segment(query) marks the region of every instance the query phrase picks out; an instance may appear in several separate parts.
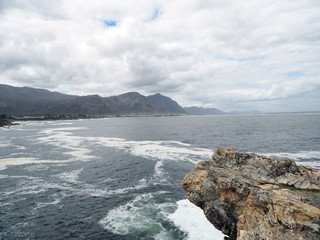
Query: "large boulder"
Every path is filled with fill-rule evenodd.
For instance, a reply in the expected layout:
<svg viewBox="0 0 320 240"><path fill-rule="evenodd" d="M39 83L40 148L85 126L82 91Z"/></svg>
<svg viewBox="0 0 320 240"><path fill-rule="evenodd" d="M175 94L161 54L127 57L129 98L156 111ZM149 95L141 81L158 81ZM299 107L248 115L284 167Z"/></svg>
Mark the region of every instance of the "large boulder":
<svg viewBox="0 0 320 240"><path fill-rule="evenodd" d="M212 156L212 160L201 161L196 166L182 181L182 185L186 192L189 200L196 205L202 208L207 218L214 226L232 239L250 240L297 239L320 240L320 173L309 167L296 165L293 160L272 158L253 154L237 152L234 148L217 148Z"/></svg>

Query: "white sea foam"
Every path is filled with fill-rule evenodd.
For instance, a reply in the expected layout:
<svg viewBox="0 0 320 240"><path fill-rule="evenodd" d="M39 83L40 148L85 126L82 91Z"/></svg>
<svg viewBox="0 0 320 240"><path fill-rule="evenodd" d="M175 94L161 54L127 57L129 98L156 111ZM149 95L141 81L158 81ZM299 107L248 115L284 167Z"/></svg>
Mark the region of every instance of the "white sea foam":
<svg viewBox="0 0 320 240"><path fill-rule="evenodd" d="M63 180L64 181L71 183L79 183L79 176L83 170L83 168L80 169L68 172L65 172L55 175L56 176Z"/></svg>
<svg viewBox="0 0 320 240"><path fill-rule="evenodd" d="M4 192L4 196L8 197L12 195L14 196L25 195L34 195L45 192L47 190L43 186L45 182L40 179L35 179L37 180L32 180L21 182L18 187L17 187L12 191L6 191Z"/></svg>
<svg viewBox="0 0 320 240"><path fill-rule="evenodd" d="M6 148L10 146L11 146L11 144L7 142L5 143L1 143L0 141L0 148Z"/></svg>
<svg viewBox="0 0 320 240"><path fill-rule="evenodd" d="M50 205L56 205L61 202L61 199L55 198L57 199L55 199L51 202L43 202L35 203L38 205L34 208L37 209Z"/></svg>
<svg viewBox="0 0 320 240"><path fill-rule="evenodd" d="M114 190L110 190L108 191L108 195L120 194L124 194L129 192L131 191L138 190L148 187L148 184L146 179L144 178L140 179L139 179L136 185L132 187L123 188Z"/></svg>
<svg viewBox="0 0 320 240"><path fill-rule="evenodd" d="M0 163L0 171L7 169L6 165L1 165Z"/></svg>
<svg viewBox="0 0 320 240"><path fill-rule="evenodd" d="M89 155L92 151L86 148L80 147L80 144L84 142L87 139L84 137L80 137L76 136L71 132L67 132L73 130L85 129L86 128L76 127L70 127L68 128L52 128L44 130L40 132L40 136L38 139L39 142L50 144L57 147L68 150L62 153L73 157L72 160L87 160L92 158L93 156Z"/></svg>
<svg viewBox="0 0 320 240"><path fill-rule="evenodd" d="M62 128L49 128L41 131L44 133L50 134L56 132L62 132L76 130L88 129L85 127L66 127Z"/></svg>
<svg viewBox="0 0 320 240"><path fill-rule="evenodd" d="M39 164L58 163L62 163L70 162L67 160L40 160L36 158L30 157L21 157L19 158L4 158L0 159L0 170L4 170L8 167L7 166L15 165L34 164Z"/></svg>
<svg viewBox="0 0 320 240"><path fill-rule="evenodd" d="M131 141L120 138L96 137L83 137L77 136L71 131L85 129L80 127L66 127L64 128L51 128L41 131L38 141L56 146L57 147L66 149L65 154L70 155L76 160L81 160L93 158L90 154L91 150L81 147L81 146L85 141L87 145L94 145L98 144L107 147L115 148L123 150L131 154L131 155L143 157L148 159L157 160L184 161L188 161L196 164L201 159L209 158L213 150L202 148L191 148L190 144L177 141Z"/></svg>
<svg viewBox="0 0 320 240"><path fill-rule="evenodd" d="M53 199L54 200L47 202L37 202L36 204L36 208L35 206L34 210L40 209L44 207L52 205L56 205L59 204L64 197L64 195L63 194L59 195L58 194L54 194L51 196Z"/></svg>
<svg viewBox="0 0 320 240"><path fill-rule="evenodd" d="M25 168L26 169L29 171L43 171L49 169L49 166L48 165L40 164L35 164L37 165L32 165Z"/></svg>
<svg viewBox="0 0 320 240"><path fill-rule="evenodd" d="M0 203L0 207L3 207L12 205L14 204L7 202L3 202L5 203ZM0 236L1 236L1 235L0 234Z"/></svg>
<svg viewBox="0 0 320 240"><path fill-rule="evenodd" d="M185 161L188 161L196 164L200 159L209 158L212 152L210 149L198 148L184 148L190 145L181 142L175 141L128 141L124 139L119 138L115 138L91 137L90 140L100 144L107 147L112 147L122 149L127 152L133 155L155 160Z"/></svg>
<svg viewBox="0 0 320 240"><path fill-rule="evenodd" d="M320 159L320 151L300 151L296 153L281 152L275 153L262 153L258 155L261 155L275 157L292 159L293 160L299 160L316 159Z"/></svg>
<svg viewBox="0 0 320 240"><path fill-rule="evenodd" d="M3 137L1 137L0 140L0 148L6 148L14 146L12 143L12 140L8 140L7 138Z"/></svg>
<svg viewBox="0 0 320 240"><path fill-rule="evenodd" d="M131 234L133 235L146 234L146 233L154 239L172 239L170 236L170 232L162 226L161 222L166 221L167 216L175 210L176 204L168 202L158 202L154 194L149 193L140 195L135 198L127 203L109 211L106 217L102 219L99 223L106 229L116 234L123 235ZM160 192L155 194L161 194Z"/></svg>
<svg viewBox="0 0 320 240"><path fill-rule="evenodd" d="M81 184L81 188L75 189L73 189L73 192L77 194L83 195L87 195L95 197L106 197L116 195L126 194L126 193L138 190L145 188L149 186L145 178L143 178L139 180L135 186L123 188L115 189L108 189L107 187L103 189L97 187L91 184L83 183ZM108 181L110 182L110 178Z"/></svg>
<svg viewBox="0 0 320 240"><path fill-rule="evenodd" d="M6 166L9 165L20 165L24 164L33 163L39 160L35 158L31 158L31 157L29 158L6 158L0 159L0 170L6 169ZM4 169L1 169L2 168Z"/></svg>
<svg viewBox="0 0 320 240"><path fill-rule="evenodd" d="M70 121L66 122L67 120L62 121L64 122L60 121L57 121L47 122L49 126L50 125L58 126L65 125L71 125L74 123L72 122L68 122Z"/></svg>
<svg viewBox="0 0 320 240"><path fill-rule="evenodd" d="M179 227L182 231L188 233L188 240L222 240L225 235L218 230L214 228L212 224L207 220L202 210L191 203L186 198L185 200L181 200L177 202L178 207L175 212L169 215L168 218L173 221L175 225Z"/></svg>
<svg viewBox="0 0 320 240"><path fill-rule="evenodd" d="M157 161L156 165L155 163L154 172L153 178L156 182L160 182L162 183L166 182L165 173L163 166L163 161L161 160L159 161Z"/></svg>
<svg viewBox="0 0 320 240"><path fill-rule="evenodd" d="M19 150L24 150L27 148L24 146L18 145L14 145L10 139L9 141L7 140L3 141L1 141L0 144L0 148L10 148L8 147L13 148L15 148Z"/></svg>
<svg viewBox="0 0 320 240"><path fill-rule="evenodd" d="M96 137L79 137L72 131L84 129L83 128L71 127L64 127L62 128L51 128L41 131L37 141L55 146L55 147L65 149L64 154L71 156L70 160L89 160L93 158L91 154L90 146L100 145L104 147L116 148L135 156L137 156L156 161L153 177L147 180L151 184L166 183L166 174L163 167L164 161L186 161L195 164L200 160L210 157L212 151L210 149L198 148L191 148L190 144L177 141L139 141L127 140L120 138ZM127 188L118 190L118 193L124 193L132 190L132 188ZM147 186L139 184L136 189L142 188ZM84 143L86 144L87 148L83 148ZM99 190L97 194L102 194Z"/></svg>
<svg viewBox="0 0 320 240"><path fill-rule="evenodd" d="M312 167L317 169L320 170L320 162L318 161L299 161L295 162L299 165L302 165Z"/></svg>

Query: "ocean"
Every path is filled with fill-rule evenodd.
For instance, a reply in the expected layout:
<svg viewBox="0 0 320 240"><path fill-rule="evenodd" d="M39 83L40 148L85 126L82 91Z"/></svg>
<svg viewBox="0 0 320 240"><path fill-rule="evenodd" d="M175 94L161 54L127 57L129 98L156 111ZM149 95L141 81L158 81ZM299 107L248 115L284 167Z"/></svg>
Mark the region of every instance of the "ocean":
<svg viewBox="0 0 320 240"><path fill-rule="evenodd" d="M223 234L214 228L205 218L202 210L189 203L181 186L182 179L200 160L209 159L215 148L233 146L239 151L293 159L298 163L314 167L320 170L320 114L286 114L231 116L182 116L160 117L131 117L79 120L23 122L19 125L0 129L0 239L112 239L130 240L139 239L177 239L202 240L223 239Z"/></svg>

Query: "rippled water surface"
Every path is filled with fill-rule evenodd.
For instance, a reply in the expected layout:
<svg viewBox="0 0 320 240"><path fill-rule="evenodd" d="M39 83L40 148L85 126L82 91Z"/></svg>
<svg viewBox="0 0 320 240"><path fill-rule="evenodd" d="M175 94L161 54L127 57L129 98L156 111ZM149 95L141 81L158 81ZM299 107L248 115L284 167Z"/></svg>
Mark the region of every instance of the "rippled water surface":
<svg viewBox="0 0 320 240"><path fill-rule="evenodd" d="M209 158L215 148L234 146L240 151L253 152L265 155L293 159L298 162L320 169L320 114L292 114L288 115L223 116L190 116L178 117L120 118L85 120L34 122L21 122L21 125L0 129L0 239L193 239L223 239L223 235L207 222L201 210L189 203L180 184L182 179L194 166L198 161Z"/></svg>

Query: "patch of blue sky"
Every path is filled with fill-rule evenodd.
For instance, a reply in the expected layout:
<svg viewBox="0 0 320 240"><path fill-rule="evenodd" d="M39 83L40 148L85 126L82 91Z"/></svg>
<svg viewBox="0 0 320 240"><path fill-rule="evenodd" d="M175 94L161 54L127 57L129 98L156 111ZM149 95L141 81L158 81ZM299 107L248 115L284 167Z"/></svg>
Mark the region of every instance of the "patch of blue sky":
<svg viewBox="0 0 320 240"><path fill-rule="evenodd" d="M292 78L296 78L304 76L305 75L299 72L290 72L286 74L288 75L288 77Z"/></svg>
<svg viewBox="0 0 320 240"><path fill-rule="evenodd" d="M159 17L160 13L160 9L159 8L155 8L152 15L151 19L154 20L155 20Z"/></svg>
<svg viewBox="0 0 320 240"><path fill-rule="evenodd" d="M66 94L70 91L67 90L63 90L59 91L59 93Z"/></svg>
<svg viewBox="0 0 320 240"><path fill-rule="evenodd" d="M109 20L105 19L104 18L103 23L106 27L113 27L117 26L117 21L116 20L108 19Z"/></svg>

